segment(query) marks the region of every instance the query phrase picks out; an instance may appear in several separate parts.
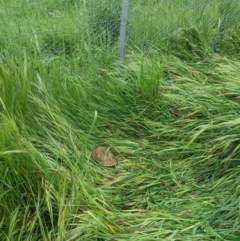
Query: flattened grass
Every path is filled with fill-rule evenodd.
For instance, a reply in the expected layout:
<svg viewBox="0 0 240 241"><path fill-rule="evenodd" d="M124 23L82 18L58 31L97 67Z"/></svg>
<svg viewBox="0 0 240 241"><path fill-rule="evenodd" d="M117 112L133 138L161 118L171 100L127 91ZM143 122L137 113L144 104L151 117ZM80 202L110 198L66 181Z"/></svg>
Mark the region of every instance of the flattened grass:
<svg viewBox="0 0 240 241"><path fill-rule="evenodd" d="M0 236L4 240L177 240L239 240L239 149L239 99L240 94L238 80L240 76L239 67L239 60L210 53L208 58L196 61L186 61L174 55L161 55L154 51L146 57L133 52L119 69L117 61L107 68L94 67L83 73L74 64L71 74L66 66L66 60L59 58L50 60L46 63L38 62L38 70L31 68L33 64L26 60L20 63L12 58L7 58L1 64L1 77L0 158L1 202L0 206L1 220ZM120 164L116 168L106 169L96 165L91 158L91 150L98 145L112 146L121 158Z"/></svg>
<svg viewBox="0 0 240 241"><path fill-rule="evenodd" d="M177 16L174 8L169 12L170 5L165 5L167 16L174 22L167 22L161 33L165 38L169 32L170 38L165 39L169 48L158 49L152 46L155 42L162 46L162 42L156 35L159 26L149 29L147 23L132 21L132 27L150 30L140 38L138 31L132 32L133 42L140 46L147 44L148 54L136 53L128 46L126 59L120 64L116 58L114 50L103 43L96 47L89 44L91 38L83 8L79 11L77 3L67 11L59 11L67 5L61 1L58 6L59 12L55 10L55 1L50 1L47 6L55 23L65 26L67 21L68 31L55 33L33 34L27 43L24 38L18 44L11 38L0 58L0 240L90 240L130 240L134 241L165 240L188 241L211 240L239 240L239 173L239 138L240 64L238 55L239 49L239 28L234 14L228 28L218 41L220 51L217 55L211 45L217 30L211 30L218 16L218 5L213 4L206 9L208 18L201 19L200 27L192 26L192 18L196 19L194 11L201 15L198 9L187 11L182 8ZM115 169L102 168L91 159L91 151L98 145L110 146L119 157L120 163ZM49 26L48 17L33 24L34 29L46 30ZM71 37L76 19L84 21L75 37ZM9 24L4 31L11 37L16 25ZM34 9L46 12L43 3L38 3ZM186 12L190 14L183 22L175 21ZM145 11L145 6L137 5L136 12ZM27 26L26 33L35 32ZM152 43L145 42L150 38L154 39ZM20 20L23 15L16 15ZM7 23L7 15L3 18Z"/></svg>

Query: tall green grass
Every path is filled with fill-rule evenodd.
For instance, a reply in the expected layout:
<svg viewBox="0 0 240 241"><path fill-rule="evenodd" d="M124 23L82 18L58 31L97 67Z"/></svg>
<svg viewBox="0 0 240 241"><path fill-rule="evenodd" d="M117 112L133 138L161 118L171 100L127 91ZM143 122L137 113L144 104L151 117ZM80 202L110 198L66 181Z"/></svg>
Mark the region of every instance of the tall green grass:
<svg viewBox="0 0 240 241"><path fill-rule="evenodd" d="M22 55L26 49L29 54L43 54L42 58L53 58L57 56L62 55L69 57L77 56L82 58L82 62L91 61L89 62L98 61L99 56L105 59L105 54L110 53L116 55L117 51L121 9L121 1L113 1L110 3L105 0L100 2L83 0L79 1L73 0L69 1L55 0L43 1L45 0L20 3L14 1L0 2L1 12L1 31L0 48L2 52L9 51L17 55ZM178 45L181 40L182 35L192 36L194 41L195 33L192 32L191 28L197 28L206 46L216 52L220 50L228 52L229 47L224 44L229 35L234 34L233 29L237 28L239 17L239 1L215 0L210 2L205 0L199 1L151 1L147 1L131 1L129 7L127 33L127 39L126 43L128 52L139 49L146 51L153 46L163 50L172 50L173 46ZM198 44L192 43L198 47Z"/></svg>
<svg viewBox="0 0 240 241"><path fill-rule="evenodd" d="M240 98L239 83L239 24L232 24L221 39L219 53L213 52L211 36L215 34L207 25L198 26L189 24L179 31L177 35L168 37L167 44L171 43L171 47L152 43L146 49L135 51L129 42L127 55L120 66L115 53L115 46L108 42L94 43L90 41L91 31L85 28L73 37L71 30L39 34L35 29L30 39L22 38L11 39L3 44L0 60L0 240L119 240L147 241L152 240L187 240L191 241L208 240L239 240L239 173L239 104ZM110 169L99 166L91 158L91 151L98 145L111 146L119 156L120 160L118 167ZM59 24L63 24L66 19L71 20L79 3L85 6L82 2L67 1L72 3L72 8L66 9L65 2L46 1L46 8L58 8ZM9 35L16 28L10 24L4 28ZM43 16L36 24L47 23L47 16ZM33 12L41 11L40 4L33 2L37 7ZM15 2L9 1L13 7L17 6ZM145 8L137 4L135 9L140 8Z"/></svg>

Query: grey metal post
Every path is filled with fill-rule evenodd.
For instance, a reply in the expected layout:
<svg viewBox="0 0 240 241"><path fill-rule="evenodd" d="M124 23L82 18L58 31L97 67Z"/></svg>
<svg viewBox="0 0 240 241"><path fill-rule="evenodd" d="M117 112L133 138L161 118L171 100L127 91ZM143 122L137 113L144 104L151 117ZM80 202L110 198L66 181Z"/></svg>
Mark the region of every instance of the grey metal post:
<svg viewBox="0 0 240 241"><path fill-rule="evenodd" d="M122 0L122 6L121 23L120 30L119 45L119 49L118 54L119 58L123 59L124 55L125 40L126 36L127 17L128 15L128 6L129 0Z"/></svg>

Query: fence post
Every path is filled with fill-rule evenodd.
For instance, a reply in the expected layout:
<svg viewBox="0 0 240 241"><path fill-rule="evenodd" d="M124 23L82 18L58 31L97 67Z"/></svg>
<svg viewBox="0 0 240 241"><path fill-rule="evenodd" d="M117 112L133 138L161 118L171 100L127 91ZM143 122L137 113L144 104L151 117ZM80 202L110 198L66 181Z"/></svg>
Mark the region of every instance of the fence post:
<svg viewBox="0 0 240 241"><path fill-rule="evenodd" d="M126 31L127 20L128 10L128 6L129 0L122 0L122 6L121 23L120 29L119 44L119 48L118 55L120 59L123 59L124 57L124 49L125 45Z"/></svg>

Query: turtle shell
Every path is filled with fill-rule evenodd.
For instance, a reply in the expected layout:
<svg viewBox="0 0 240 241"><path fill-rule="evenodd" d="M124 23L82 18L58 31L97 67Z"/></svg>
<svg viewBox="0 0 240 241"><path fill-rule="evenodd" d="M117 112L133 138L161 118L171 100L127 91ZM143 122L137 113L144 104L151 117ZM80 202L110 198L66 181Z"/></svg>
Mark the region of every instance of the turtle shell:
<svg viewBox="0 0 240 241"><path fill-rule="evenodd" d="M117 160L112 151L110 147L98 146L92 152L92 157L96 162L105 167L113 167L117 165Z"/></svg>

